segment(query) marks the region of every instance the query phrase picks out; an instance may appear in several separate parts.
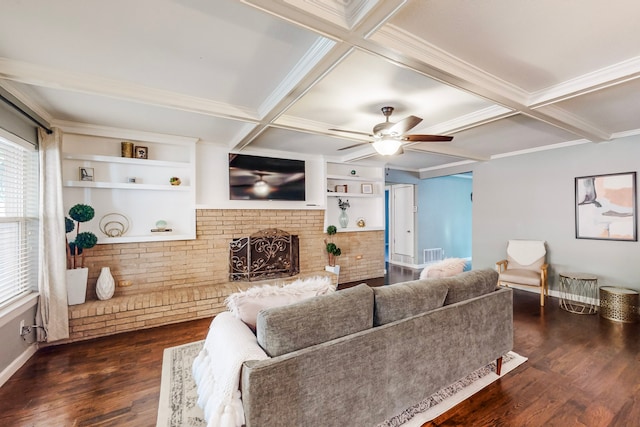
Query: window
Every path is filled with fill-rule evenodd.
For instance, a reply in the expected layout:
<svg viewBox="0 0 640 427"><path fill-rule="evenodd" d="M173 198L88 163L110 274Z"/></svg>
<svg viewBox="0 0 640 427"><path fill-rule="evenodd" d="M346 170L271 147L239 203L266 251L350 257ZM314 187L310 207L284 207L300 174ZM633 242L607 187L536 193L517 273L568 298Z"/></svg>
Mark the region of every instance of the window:
<svg viewBox="0 0 640 427"><path fill-rule="evenodd" d="M2 130L0 134L0 307L17 297L37 289L38 264L38 156L34 146Z"/></svg>

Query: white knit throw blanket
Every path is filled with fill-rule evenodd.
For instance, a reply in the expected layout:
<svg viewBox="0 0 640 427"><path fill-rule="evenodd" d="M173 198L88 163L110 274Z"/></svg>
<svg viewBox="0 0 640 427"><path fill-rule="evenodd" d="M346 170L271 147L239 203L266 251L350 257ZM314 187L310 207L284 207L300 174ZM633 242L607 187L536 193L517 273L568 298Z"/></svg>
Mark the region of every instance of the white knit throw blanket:
<svg viewBox="0 0 640 427"><path fill-rule="evenodd" d="M203 409L205 419L208 427L241 427L245 422L244 414L239 388L241 368L244 361L251 360L261 360L269 358L258 344L255 335L244 323L229 312L222 312L215 317L212 322L202 350L193 362L192 370L194 379L197 385L198 399L198 405Z"/></svg>

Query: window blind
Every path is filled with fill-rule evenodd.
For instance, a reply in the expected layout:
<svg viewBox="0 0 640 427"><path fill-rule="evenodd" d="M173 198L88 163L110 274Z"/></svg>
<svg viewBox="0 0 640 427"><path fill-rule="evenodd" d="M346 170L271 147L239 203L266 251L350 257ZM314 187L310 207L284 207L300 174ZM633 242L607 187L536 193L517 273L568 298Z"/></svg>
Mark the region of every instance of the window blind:
<svg viewBox="0 0 640 427"><path fill-rule="evenodd" d="M5 137L3 132L0 136L0 306L4 305L16 297L37 289L38 259L38 161L37 152L32 145L15 137Z"/></svg>

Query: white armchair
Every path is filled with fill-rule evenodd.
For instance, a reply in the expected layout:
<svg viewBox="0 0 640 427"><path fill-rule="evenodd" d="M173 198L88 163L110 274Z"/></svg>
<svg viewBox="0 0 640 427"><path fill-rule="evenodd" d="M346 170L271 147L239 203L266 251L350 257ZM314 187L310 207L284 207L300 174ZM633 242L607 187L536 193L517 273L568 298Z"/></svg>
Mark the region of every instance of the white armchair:
<svg viewBox="0 0 640 427"><path fill-rule="evenodd" d="M544 297L548 295L548 266L545 261L546 255L545 241L521 240L509 240L507 247L507 259L496 262L496 268L499 274L498 284L502 286L519 285L540 287L540 305L544 307Z"/></svg>

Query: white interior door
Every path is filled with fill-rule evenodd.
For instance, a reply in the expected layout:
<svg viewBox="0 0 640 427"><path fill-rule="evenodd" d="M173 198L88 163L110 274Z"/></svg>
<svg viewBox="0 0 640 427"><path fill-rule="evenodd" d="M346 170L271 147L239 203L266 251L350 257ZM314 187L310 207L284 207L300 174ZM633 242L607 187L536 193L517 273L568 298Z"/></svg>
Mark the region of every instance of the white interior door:
<svg viewBox="0 0 640 427"><path fill-rule="evenodd" d="M391 260L400 262L413 264L415 253L415 229L414 231L415 216L414 186L409 184L398 184L392 186L392 233L391 237L392 247L392 253Z"/></svg>

